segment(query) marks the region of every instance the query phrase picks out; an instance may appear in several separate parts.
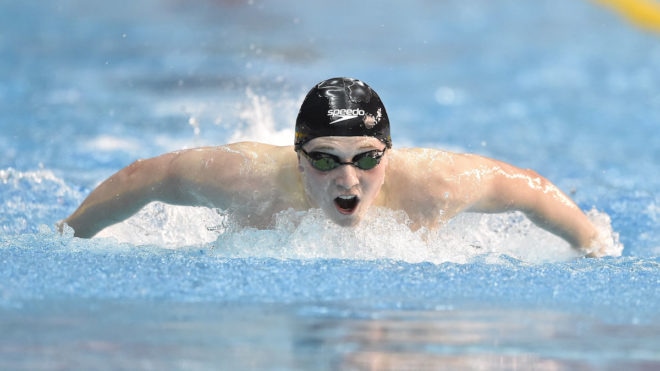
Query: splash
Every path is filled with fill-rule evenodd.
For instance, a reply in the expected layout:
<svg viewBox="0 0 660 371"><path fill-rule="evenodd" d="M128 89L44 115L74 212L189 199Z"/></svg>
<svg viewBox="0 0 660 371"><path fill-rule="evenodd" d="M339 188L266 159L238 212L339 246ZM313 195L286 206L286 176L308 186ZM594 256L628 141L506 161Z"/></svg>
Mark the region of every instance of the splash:
<svg viewBox="0 0 660 371"><path fill-rule="evenodd" d="M197 246L212 243L217 239L219 233L224 232L227 221L226 215L216 210L201 207L173 206L155 202L147 205L136 214L122 223L113 225L101 231L96 237L103 238L111 238L119 242L137 245L152 245L171 249L189 246Z"/></svg>
<svg viewBox="0 0 660 371"><path fill-rule="evenodd" d="M287 145L292 143L294 136L294 131L290 128L293 124L287 123L286 128L278 129L276 114L280 115L280 111L295 112L295 109L291 106L286 107L288 101L284 100L276 105L264 96L260 96L256 94L248 87L246 94L248 102L241 110L239 116L241 124L234 128L235 130L230 138L229 142L254 141L280 145ZM285 107L279 107L283 103Z"/></svg>
<svg viewBox="0 0 660 371"><path fill-rule="evenodd" d="M502 263L511 258L530 263L537 263L572 260L583 255L573 249L562 239L537 227L521 213L489 214L464 213L459 215L437 230L421 229L413 232L409 227L410 221L405 213L381 208L374 208L359 226L352 228L345 228L330 222L320 210L299 211L287 210L278 214L273 228L266 230L235 227L225 214L210 209L174 206L155 203L149 205L135 216L124 222L106 229L98 236L138 245L154 245L169 248L184 248L188 246L205 246L220 256L233 258L252 257L283 259L315 259L394 260L413 263L424 262L441 263L445 262L468 263L477 259L492 263ZM612 231L608 214L592 210L588 215L602 234L608 255L619 256L623 247L618 241L618 235Z"/></svg>
<svg viewBox="0 0 660 371"><path fill-rule="evenodd" d="M78 190L69 186L51 171L43 168L32 171L21 171L11 168L6 169L0 169L0 207L2 211L0 215L0 231L9 235L15 235L28 232L36 232L39 224L47 221L52 222L63 217L63 210L71 207L83 198Z"/></svg>
<svg viewBox="0 0 660 371"><path fill-rule="evenodd" d="M343 228L328 220L321 210L299 211L287 210L278 214L273 228L264 230L234 226L228 214L217 210L199 207L172 206L156 202L148 205L128 220L105 229L97 235L97 239L110 239L110 245L124 244L172 249L188 248L192 246L205 248L220 256L233 257L264 257L280 259L313 259L394 260L414 263L421 262L441 263L445 262L466 263L479 259L493 263L506 262L508 257L531 263L571 260L581 255L561 239L537 227L521 213L489 214L464 213L459 215L437 230L409 230L410 221L404 212L374 207L362 223L354 228ZM51 225L79 203L83 196L80 192L67 186L65 182L48 170L25 172L7 169L0 172L5 212L0 220L4 231L11 235L34 231L42 224ZM620 256L623 249L618 233L612 231L610 216L594 209L586 213L599 231L599 246L608 256Z"/></svg>
<svg viewBox="0 0 660 371"><path fill-rule="evenodd" d="M619 233L612 230L610 216L605 213L598 212L595 208L586 213L588 217L595 226L598 232L598 236L591 250L595 251L597 250L604 256L621 256L624 247L619 238Z"/></svg>

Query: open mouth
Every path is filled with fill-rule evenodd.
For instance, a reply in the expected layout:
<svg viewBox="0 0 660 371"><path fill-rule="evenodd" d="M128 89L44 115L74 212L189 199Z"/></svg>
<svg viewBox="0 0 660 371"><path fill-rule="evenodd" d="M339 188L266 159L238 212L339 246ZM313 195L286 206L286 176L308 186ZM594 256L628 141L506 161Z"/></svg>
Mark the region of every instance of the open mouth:
<svg viewBox="0 0 660 371"><path fill-rule="evenodd" d="M353 212L356 208L359 202L358 197L354 195L348 195L344 196L340 196L334 199L335 204L340 212L345 214L349 214Z"/></svg>

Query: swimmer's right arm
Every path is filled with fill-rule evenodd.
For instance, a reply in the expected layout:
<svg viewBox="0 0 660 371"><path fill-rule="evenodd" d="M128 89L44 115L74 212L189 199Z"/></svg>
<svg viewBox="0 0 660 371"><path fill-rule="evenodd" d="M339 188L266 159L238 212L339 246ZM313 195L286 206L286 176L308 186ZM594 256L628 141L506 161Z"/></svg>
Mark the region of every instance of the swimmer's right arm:
<svg viewBox="0 0 660 371"><path fill-rule="evenodd" d="M137 161L114 174L94 189L73 214L58 224L61 231L63 222L73 228L75 237L90 238L106 227L126 219L154 200L176 205L199 206L225 208L247 185L243 177L238 176L242 165L249 160L240 152L229 147L203 148L173 152L149 159Z"/></svg>

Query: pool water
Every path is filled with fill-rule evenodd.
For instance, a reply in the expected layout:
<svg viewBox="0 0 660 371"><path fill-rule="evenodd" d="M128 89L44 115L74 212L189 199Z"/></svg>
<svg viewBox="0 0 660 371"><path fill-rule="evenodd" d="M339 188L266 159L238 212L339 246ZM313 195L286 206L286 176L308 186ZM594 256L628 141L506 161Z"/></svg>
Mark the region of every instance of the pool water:
<svg viewBox="0 0 660 371"><path fill-rule="evenodd" d="M300 2L140 0L120 6L109 1L0 2L0 317L0 369L611 369L648 370L660 367L660 141L660 34L600 1L451 1L384 4L375 1L304 4ZM276 227L266 230L233 228L221 210L151 204L132 218L87 241L55 232L55 223L69 215L99 182L133 161L177 149L247 140L289 145L293 138L292 124L303 96L314 83L333 76L358 77L373 86L387 105L395 147L429 147L482 154L538 171L570 195L609 238L608 258L581 259L565 242L539 229L520 214L461 215L436 232L410 232L397 211L374 209L370 218L355 229L345 230L328 222L318 210L280 213Z"/></svg>

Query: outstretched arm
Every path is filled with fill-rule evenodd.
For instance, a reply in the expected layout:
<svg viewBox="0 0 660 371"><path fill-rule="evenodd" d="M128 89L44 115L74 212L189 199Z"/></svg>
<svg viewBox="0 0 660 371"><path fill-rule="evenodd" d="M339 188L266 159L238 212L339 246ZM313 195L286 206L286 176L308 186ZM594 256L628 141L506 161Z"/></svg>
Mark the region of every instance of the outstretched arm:
<svg viewBox="0 0 660 371"><path fill-rule="evenodd" d="M571 244L574 248L588 251L590 256L602 256L601 251L590 251L598 235L595 227L587 217L571 199L549 181L532 170L522 169L494 160L474 156L472 157L481 173L479 198L471 206L468 211L486 212L490 213L511 210L518 210L524 212L529 219L539 226L561 237Z"/></svg>
<svg viewBox="0 0 660 371"><path fill-rule="evenodd" d="M74 236L88 238L93 236L105 227L124 220L132 215L149 202L159 199L161 195L172 191L168 174L169 166L172 155L168 154L153 159L137 161L116 173L99 185L83 202L74 213L60 223L60 229L63 222L67 224L74 229Z"/></svg>
<svg viewBox="0 0 660 371"><path fill-rule="evenodd" d="M169 153L150 159L137 161L116 173L102 183L89 195L72 215L62 221L73 228L75 236L88 238L93 236L105 227L125 220L151 201L159 201L177 205L200 206L226 208L244 201L240 196L249 193L250 187L259 187L261 179L252 170L254 157L263 149L256 144L243 143L222 147L192 149Z"/></svg>

